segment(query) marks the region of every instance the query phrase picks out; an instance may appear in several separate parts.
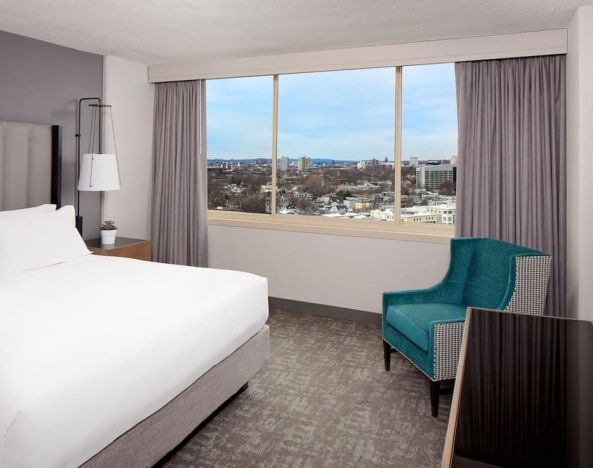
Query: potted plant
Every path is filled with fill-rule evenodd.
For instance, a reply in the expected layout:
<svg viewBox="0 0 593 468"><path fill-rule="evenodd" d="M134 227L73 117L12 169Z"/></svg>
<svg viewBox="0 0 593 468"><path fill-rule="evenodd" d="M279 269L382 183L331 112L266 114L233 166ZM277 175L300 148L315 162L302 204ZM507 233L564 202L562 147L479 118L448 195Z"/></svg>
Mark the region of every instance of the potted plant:
<svg viewBox="0 0 593 468"><path fill-rule="evenodd" d="M116 236L117 232L117 227L114 221L109 221L105 221L101 226L101 245L111 245L115 243Z"/></svg>

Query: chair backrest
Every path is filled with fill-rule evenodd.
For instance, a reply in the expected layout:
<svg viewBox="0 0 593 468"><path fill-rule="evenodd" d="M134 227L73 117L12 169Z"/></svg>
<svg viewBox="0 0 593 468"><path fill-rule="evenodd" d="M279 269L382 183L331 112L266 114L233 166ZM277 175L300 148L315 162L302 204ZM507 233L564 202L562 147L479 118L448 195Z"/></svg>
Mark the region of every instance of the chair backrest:
<svg viewBox="0 0 593 468"><path fill-rule="evenodd" d="M487 238L458 238L451 241L457 243L457 248L451 251L465 252L464 258L460 260L452 258L452 261L462 261L467 268L461 301L466 306L480 307L494 309L498 308L507 295L507 291L514 266L513 260L516 255L543 255L538 251L510 243Z"/></svg>

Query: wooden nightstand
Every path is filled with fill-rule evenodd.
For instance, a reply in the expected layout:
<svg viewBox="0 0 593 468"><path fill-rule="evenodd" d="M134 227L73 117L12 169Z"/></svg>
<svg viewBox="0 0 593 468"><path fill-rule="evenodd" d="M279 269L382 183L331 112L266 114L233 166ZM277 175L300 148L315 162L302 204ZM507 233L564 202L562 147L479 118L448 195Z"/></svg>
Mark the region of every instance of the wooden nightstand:
<svg viewBox="0 0 593 468"><path fill-rule="evenodd" d="M117 237L115 243L111 245L102 245L100 237L99 239L86 240L85 242L89 250L90 250L96 255L112 256L133 258L140 260L151 261L151 242L147 240L136 239Z"/></svg>

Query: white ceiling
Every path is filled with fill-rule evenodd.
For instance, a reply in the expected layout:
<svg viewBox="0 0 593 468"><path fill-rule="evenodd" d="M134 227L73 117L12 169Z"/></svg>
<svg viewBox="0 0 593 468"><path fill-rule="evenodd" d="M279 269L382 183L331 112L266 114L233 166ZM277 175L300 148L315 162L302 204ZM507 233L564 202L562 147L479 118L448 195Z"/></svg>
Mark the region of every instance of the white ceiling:
<svg viewBox="0 0 593 468"><path fill-rule="evenodd" d="M593 4L593 0L52 0L0 0L0 29L94 53L114 55L146 63L164 63L221 58L241 57L423 41L439 39L532 31L566 27L576 7L585 4Z"/></svg>

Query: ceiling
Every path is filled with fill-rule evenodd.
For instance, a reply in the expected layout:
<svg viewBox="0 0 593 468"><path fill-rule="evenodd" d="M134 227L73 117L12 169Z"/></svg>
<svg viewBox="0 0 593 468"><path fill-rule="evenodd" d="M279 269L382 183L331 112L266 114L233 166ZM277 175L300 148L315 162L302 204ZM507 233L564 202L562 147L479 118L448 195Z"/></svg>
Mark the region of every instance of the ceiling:
<svg viewBox="0 0 593 468"><path fill-rule="evenodd" d="M98 54L110 54L146 63L166 63L277 54L477 36L560 28L566 27L576 8L584 4L593 4L593 0L52 0L1 0L0 5L0 29Z"/></svg>

